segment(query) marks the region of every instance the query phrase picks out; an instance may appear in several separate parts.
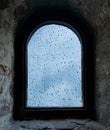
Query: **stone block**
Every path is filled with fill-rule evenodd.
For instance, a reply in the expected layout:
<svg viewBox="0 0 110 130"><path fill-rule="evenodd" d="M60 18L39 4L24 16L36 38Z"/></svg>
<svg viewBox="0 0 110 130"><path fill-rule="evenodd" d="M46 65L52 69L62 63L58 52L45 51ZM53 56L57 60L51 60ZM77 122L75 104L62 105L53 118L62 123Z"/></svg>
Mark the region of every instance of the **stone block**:
<svg viewBox="0 0 110 130"><path fill-rule="evenodd" d="M1 117L7 114L8 112L9 114L10 108L10 107L6 100L2 99L4 100L0 100L0 117Z"/></svg>
<svg viewBox="0 0 110 130"><path fill-rule="evenodd" d="M9 68L8 67L4 65L0 65L0 74L3 75L8 75L9 73Z"/></svg>

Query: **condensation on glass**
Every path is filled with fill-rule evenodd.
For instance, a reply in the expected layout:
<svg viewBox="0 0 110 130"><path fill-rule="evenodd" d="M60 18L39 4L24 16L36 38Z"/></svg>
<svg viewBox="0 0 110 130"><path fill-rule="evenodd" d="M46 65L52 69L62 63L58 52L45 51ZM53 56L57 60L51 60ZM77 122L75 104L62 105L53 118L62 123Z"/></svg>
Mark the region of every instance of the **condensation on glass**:
<svg viewBox="0 0 110 130"><path fill-rule="evenodd" d="M81 61L82 57L81 53L81 42L79 36L71 29L66 26L57 24L49 24L43 26L39 28L33 33L28 41L27 48L27 63L28 77L27 86L28 84L27 91L27 96L26 107L30 107L35 108L44 107L48 108L53 107L83 107L83 103L82 84L82 65Z"/></svg>

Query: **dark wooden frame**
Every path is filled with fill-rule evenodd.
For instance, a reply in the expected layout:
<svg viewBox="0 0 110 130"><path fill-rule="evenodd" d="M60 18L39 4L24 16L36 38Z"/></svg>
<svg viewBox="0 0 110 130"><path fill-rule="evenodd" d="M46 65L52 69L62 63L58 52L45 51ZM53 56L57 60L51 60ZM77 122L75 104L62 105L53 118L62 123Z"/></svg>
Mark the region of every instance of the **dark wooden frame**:
<svg viewBox="0 0 110 130"><path fill-rule="evenodd" d="M36 12L31 14L28 18L24 19L18 26L17 31L16 29L15 43L15 47L14 45L15 51L15 72L14 93L14 111L13 115L14 119L20 120L41 119L56 119L83 118L93 118L94 116L94 50L94 40L93 42L94 36L94 32L90 25L88 23L81 15L76 15L75 13L60 11L60 13L58 9L56 12L49 9L45 11L40 11L40 13ZM36 27L42 26L42 24L50 22L54 23L58 23L58 21L62 24L63 22L68 24L75 28L80 36L82 41L82 48L83 62L82 66L83 74L82 78L83 78L82 82L83 86L84 103L84 107L80 108L26 108L25 105L26 101L27 75L27 60L26 62L27 53L26 49L27 43L27 39L28 39L30 35Z"/></svg>

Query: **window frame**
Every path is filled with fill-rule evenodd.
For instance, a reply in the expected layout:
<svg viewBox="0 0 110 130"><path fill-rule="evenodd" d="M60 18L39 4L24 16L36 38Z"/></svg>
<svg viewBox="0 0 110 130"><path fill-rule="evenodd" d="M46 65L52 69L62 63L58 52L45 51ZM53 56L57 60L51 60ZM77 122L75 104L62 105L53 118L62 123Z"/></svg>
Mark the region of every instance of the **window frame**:
<svg viewBox="0 0 110 130"><path fill-rule="evenodd" d="M80 48L81 54L81 80L82 82L84 75L84 71L83 73L84 69L82 69L84 65L82 61L83 61L83 56L84 58L83 53L82 40L80 36L80 35L75 28L72 28L74 27L70 25L70 24L63 21L53 20L48 21L50 20L46 21L44 21L40 24L32 31L27 40L25 48L28 48L28 44L30 39L34 34L37 30L45 26L46 25L52 25L50 24L58 25L62 25L63 27L67 27L69 29L76 35L79 40L81 45L81 50ZM81 81L81 87L82 91L81 95L82 93L83 104L85 107L84 98L84 93L83 89L84 87L84 83L83 85ZM28 62L28 56L27 58L28 53L27 49L25 49L26 51L25 60L26 58L25 67L27 67L27 62L28 64L27 60ZM25 105L26 107L27 95L28 91L26 90L25 99L26 97ZM84 107L70 107L73 108L77 109L81 108L81 109ZM60 109L57 107L52 107L54 108L50 108L53 109ZM66 108L65 109L69 108L67 107L60 107L62 109ZM26 71L26 78L28 74L28 71ZM45 107L45 109L48 109L48 107ZM41 107L40 107L38 108L43 108ZM28 87L27 85L26 89L27 87Z"/></svg>
<svg viewBox="0 0 110 130"><path fill-rule="evenodd" d="M18 27L16 32L15 41L15 68L14 97L14 114L13 112L14 119L21 120L42 119L42 120L47 119L45 120L52 119L60 119L81 118L89 118L87 117L93 118L94 116L94 88L94 49L93 34L91 31L92 29L84 19L79 17L75 15L65 14L61 13L59 16L58 13L45 13L38 15L40 14L33 13L29 18L24 20ZM83 98L84 107L80 108L36 108L27 108L25 107L27 91L27 63L27 40L32 32L37 28L49 23L58 23L62 25L63 24L68 23L65 25L71 29L75 28L74 29L77 36L80 35L79 38L81 37L82 45L82 56L83 54L82 69L83 72L82 81L83 88L82 92L84 97Z"/></svg>

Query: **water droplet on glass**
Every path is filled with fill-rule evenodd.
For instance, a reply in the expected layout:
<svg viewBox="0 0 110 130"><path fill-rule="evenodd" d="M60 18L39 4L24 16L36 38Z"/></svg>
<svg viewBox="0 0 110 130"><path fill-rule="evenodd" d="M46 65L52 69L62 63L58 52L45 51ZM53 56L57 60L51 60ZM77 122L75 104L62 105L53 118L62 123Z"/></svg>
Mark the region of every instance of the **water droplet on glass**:
<svg viewBox="0 0 110 130"><path fill-rule="evenodd" d="M28 59L28 80L27 99L27 107L82 107L83 105L82 95L81 70L81 61L82 57L81 52L81 44L78 36L71 29L67 27L62 25L53 24L49 24L43 26L36 30L30 38L27 45Z"/></svg>

